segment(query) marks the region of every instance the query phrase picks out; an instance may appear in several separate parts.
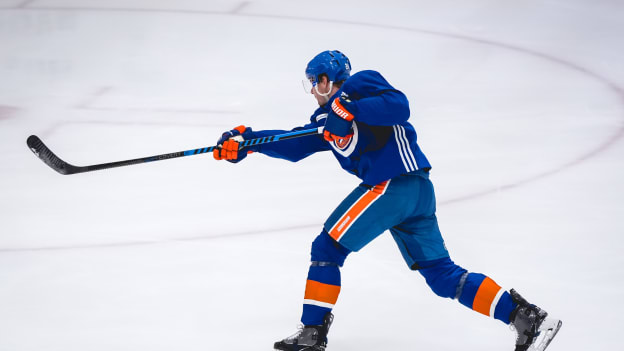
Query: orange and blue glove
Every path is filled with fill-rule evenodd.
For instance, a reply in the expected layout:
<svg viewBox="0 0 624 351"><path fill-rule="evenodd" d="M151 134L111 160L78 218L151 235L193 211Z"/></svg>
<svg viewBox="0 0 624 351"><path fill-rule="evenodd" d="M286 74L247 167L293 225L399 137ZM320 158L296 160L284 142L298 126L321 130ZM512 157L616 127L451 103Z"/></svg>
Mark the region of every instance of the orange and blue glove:
<svg viewBox="0 0 624 351"><path fill-rule="evenodd" d="M241 125L229 131L223 133L217 142L217 147L213 151L213 157L217 160L226 160L233 163L241 162L248 154L254 152L250 150L239 150L239 143L247 139L253 138L252 129Z"/></svg>
<svg viewBox="0 0 624 351"><path fill-rule="evenodd" d="M353 134L352 127L354 116L352 112L355 108L353 102L343 96L333 100L330 111L326 120L323 135L325 140L331 142L340 139L351 137Z"/></svg>

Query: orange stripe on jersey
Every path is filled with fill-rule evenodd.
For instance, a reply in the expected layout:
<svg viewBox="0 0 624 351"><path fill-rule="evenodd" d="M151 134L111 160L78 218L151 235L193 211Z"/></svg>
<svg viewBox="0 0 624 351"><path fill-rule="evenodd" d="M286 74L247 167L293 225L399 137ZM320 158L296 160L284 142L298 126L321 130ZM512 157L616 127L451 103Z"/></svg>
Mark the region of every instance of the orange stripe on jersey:
<svg viewBox="0 0 624 351"><path fill-rule="evenodd" d="M328 284L323 283L312 280L307 280L305 292L304 299L309 300L313 300L331 304L334 305L338 298L340 291L341 287L339 286Z"/></svg>
<svg viewBox="0 0 624 351"><path fill-rule="evenodd" d="M490 316L491 306L494 301L497 294L500 291L501 287L496 284L493 280L488 277L486 277L480 286L475 296L473 303L473 310L474 310L487 316Z"/></svg>
<svg viewBox="0 0 624 351"><path fill-rule="evenodd" d="M384 193L390 181L386 181L377 185L362 195L334 225L329 232L329 234L334 240L338 241L342 235L346 232L360 215L377 199Z"/></svg>

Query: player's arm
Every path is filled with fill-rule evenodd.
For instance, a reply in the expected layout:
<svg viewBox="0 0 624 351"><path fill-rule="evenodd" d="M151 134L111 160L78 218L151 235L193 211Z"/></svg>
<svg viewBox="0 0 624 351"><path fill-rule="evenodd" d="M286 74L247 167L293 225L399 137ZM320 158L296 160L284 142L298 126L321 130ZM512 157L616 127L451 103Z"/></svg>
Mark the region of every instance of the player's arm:
<svg viewBox="0 0 624 351"><path fill-rule="evenodd" d="M353 76L344 83L342 96L336 98L331 102L331 109L325 125L324 136L327 142L351 136L353 122L362 122L372 126L390 126L403 123L409 119L410 113L408 100L402 92L393 88L379 73L372 71L363 71Z"/></svg>
<svg viewBox="0 0 624 351"><path fill-rule="evenodd" d="M330 146L324 142L322 137L319 135L311 135L306 137L283 140L275 143L262 144L258 148L258 152L271 157L283 159L294 162L296 162L309 156L317 152L330 150ZM258 132L258 137L262 137L275 135L288 132L283 130L265 130ZM317 124L311 123L302 127L298 127L291 130L292 131L313 128L318 128Z"/></svg>
<svg viewBox="0 0 624 351"><path fill-rule="evenodd" d="M271 157L283 159L296 162L316 152L329 150L329 146L317 135L312 135L304 137L282 140L278 142L253 146L239 151L239 143L245 140L266 137L285 133L288 131L282 130L270 130L252 131L250 127L240 126L222 134L217 143L220 148L214 150L214 158L218 160L227 160L234 163L239 162L246 157L249 153L258 152ZM290 131L314 128L319 126L315 124L311 123L301 127L295 128Z"/></svg>
<svg viewBox="0 0 624 351"><path fill-rule="evenodd" d="M397 90L386 90L375 96L368 97L353 101L350 107L353 111L356 121L364 122L369 125L378 126L390 126L403 123L409 119L410 113L408 100L404 94Z"/></svg>
<svg viewBox="0 0 624 351"><path fill-rule="evenodd" d="M344 85L343 89L348 99L352 101L348 106L344 106L354 115L355 121L360 121L369 125L380 126L390 126L406 122L409 118L410 114L409 103L405 95L388 83L382 75L375 71L362 71L352 76Z"/></svg>

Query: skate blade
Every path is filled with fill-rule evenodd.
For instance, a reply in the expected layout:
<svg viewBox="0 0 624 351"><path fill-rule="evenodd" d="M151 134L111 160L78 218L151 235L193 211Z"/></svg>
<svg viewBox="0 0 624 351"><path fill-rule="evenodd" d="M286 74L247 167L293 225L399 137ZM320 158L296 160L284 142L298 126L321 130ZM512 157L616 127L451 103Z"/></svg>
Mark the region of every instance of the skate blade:
<svg viewBox="0 0 624 351"><path fill-rule="evenodd" d="M537 338L533 344L529 349L531 351L544 351L549 345L560 329L562 325L562 321L557 319L553 319L547 318L542 324L539 329L540 334Z"/></svg>

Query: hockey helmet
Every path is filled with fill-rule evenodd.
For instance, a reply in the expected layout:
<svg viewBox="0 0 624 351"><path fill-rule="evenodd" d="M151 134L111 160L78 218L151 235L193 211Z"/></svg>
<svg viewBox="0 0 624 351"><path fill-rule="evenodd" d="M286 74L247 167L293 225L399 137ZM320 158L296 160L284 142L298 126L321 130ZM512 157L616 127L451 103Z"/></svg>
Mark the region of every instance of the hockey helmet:
<svg viewBox="0 0 624 351"><path fill-rule="evenodd" d="M341 52L337 50L327 50L315 56L308 64L305 71L307 80L308 79L315 87L319 76L322 74L326 74L330 82L340 82L345 80L350 77L351 65L349 59Z"/></svg>

